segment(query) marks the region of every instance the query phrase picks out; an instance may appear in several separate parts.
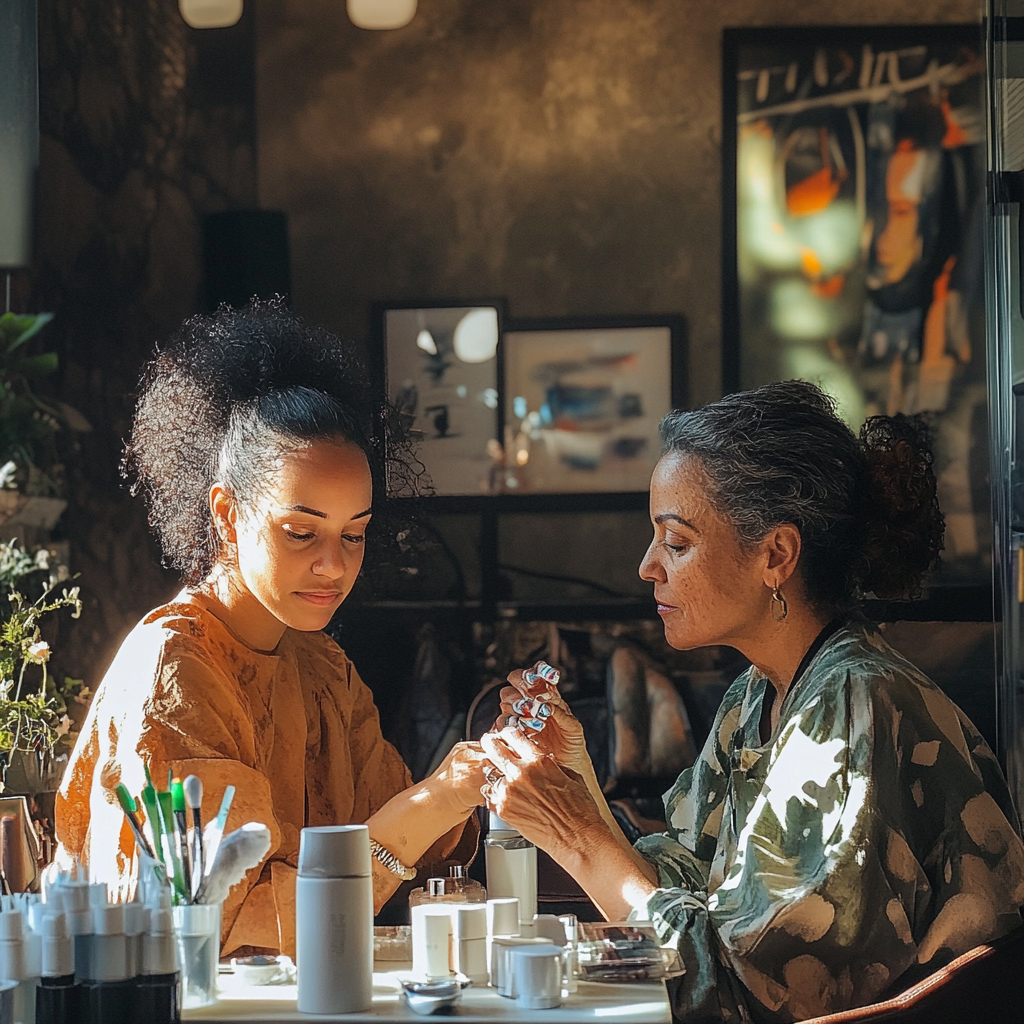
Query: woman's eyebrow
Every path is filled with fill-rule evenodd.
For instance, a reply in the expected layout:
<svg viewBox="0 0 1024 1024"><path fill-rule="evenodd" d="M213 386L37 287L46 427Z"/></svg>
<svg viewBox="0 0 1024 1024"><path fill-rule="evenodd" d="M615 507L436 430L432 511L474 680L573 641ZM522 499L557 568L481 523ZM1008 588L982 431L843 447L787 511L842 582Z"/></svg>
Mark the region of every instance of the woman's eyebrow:
<svg viewBox="0 0 1024 1024"><path fill-rule="evenodd" d="M301 505L286 506L286 511L293 511L300 512L325 519L329 518L327 513Z"/></svg>
<svg viewBox="0 0 1024 1024"><path fill-rule="evenodd" d="M682 524L696 533L702 532L689 521L674 513L662 513L654 518L654 522L659 525L667 521L672 521Z"/></svg>

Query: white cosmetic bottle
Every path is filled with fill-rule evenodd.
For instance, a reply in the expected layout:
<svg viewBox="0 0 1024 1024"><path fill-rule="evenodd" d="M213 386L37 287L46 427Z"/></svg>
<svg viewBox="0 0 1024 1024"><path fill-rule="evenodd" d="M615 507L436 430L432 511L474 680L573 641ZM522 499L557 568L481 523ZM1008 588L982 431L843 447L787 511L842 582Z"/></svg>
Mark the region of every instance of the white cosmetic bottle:
<svg viewBox="0 0 1024 1024"><path fill-rule="evenodd" d="M373 900L368 828L364 825L308 827L301 830L296 891L296 939L299 1012L329 1014L363 1012L372 1008Z"/></svg>
<svg viewBox="0 0 1024 1024"><path fill-rule="evenodd" d="M487 879L487 891L492 898L516 897L519 901L520 935L532 937L534 916L537 909L537 856L536 847L494 813L490 812L488 833L485 843L485 859Z"/></svg>

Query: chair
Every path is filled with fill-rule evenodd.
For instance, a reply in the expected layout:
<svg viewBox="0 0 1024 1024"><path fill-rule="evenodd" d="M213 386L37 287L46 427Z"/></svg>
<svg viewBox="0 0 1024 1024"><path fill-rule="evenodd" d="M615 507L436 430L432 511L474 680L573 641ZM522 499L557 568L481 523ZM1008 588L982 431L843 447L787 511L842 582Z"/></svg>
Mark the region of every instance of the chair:
<svg viewBox="0 0 1024 1024"><path fill-rule="evenodd" d="M1024 926L991 943L979 945L896 996L867 1006L815 1018L805 1024L871 1024L975 1024L1000 1024L1024 1019Z"/></svg>

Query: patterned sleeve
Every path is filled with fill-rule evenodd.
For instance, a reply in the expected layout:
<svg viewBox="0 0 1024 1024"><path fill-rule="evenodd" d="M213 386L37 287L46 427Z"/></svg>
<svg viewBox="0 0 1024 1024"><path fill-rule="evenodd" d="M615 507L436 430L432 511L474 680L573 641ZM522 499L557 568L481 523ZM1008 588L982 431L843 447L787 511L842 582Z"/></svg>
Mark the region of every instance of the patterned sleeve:
<svg viewBox="0 0 1024 1024"><path fill-rule="evenodd" d="M951 723L941 726L923 703L916 685L896 705L887 693L899 680L859 677L855 668L840 671L784 721L769 752L721 743L717 754L732 776L729 794L720 810L725 819L708 877L711 895L676 886L656 890L643 908L664 938L679 948L688 972L674 987L675 1014L751 1015L758 1020L792 1022L872 1002L915 962L930 960L940 948L950 957L1012 927L1014 892L997 892L1001 867L982 872L979 854L995 852L994 813L971 839L971 805L990 801L966 751L957 751ZM919 794L952 824L935 848L922 855L914 835L914 813L900 803L904 794ZM964 865L974 874L969 883L979 891L959 908L958 933L950 934L952 920L939 936L942 876L962 893ZM718 777L712 775L669 809L674 821L685 804L703 800L714 808ZM907 775L914 759L931 761L946 758L929 791L920 781L914 790ZM669 866L689 859L655 855L663 885L688 875ZM1014 858L1019 845L1004 819L998 844ZM990 919L965 930L964 910L977 918L983 907ZM938 882L928 874L933 858L944 864ZM671 841L671 832L651 843L657 851ZM747 808L730 827L737 803ZM1006 920L997 925L995 907L1006 911ZM952 706L940 696L933 706Z"/></svg>

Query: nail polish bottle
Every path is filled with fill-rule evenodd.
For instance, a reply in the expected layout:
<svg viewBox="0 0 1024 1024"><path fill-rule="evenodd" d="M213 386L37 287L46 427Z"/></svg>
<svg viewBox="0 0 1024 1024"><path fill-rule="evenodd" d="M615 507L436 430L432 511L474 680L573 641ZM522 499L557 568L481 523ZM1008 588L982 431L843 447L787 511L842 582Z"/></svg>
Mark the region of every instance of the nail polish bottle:
<svg viewBox="0 0 1024 1024"><path fill-rule="evenodd" d="M154 1024L177 1024L180 1020L180 980L171 908L162 906L148 910L148 928L143 936L141 972L138 978L135 993L136 1020Z"/></svg>
<svg viewBox="0 0 1024 1024"><path fill-rule="evenodd" d="M41 974L40 983L36 993L36 1024L79 1024L81 1008L80 999L80 988L75 979L74 940L68 931L66 918L63 913L53 913L43 917L40 923L42 941Z"/></svg>
<svg viewBox="0 0 1024 1024"><path fill-rule="evenodd" d="M83 1024L133 1024L134 979L128 973L128 938L125 932L124 904L105 904L93 907L93 935L90 974L82 986L82 1000L84 1005Z"/></svg>

